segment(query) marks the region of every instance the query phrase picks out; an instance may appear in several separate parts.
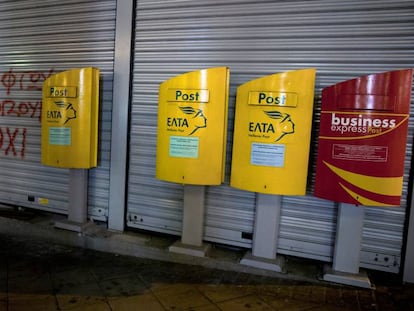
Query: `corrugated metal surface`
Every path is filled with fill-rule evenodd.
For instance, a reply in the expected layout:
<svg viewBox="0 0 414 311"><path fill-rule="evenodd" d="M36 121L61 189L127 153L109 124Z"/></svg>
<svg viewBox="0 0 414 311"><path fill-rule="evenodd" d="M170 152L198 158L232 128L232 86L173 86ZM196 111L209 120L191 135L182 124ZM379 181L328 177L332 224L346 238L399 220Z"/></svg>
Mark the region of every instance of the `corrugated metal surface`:
<svg viewBox="0 0 414 311"><path fill-rule="evenodd" d="M41 89L44 79L55 73L74 68L93 66L101 69L101 102L99 154L99 167L89 171L89 189L88 204L90 216L102 220L106 219L108 204L109 182L109 163L112 90L116 0L98 1L86 1L54 0L42 1L28 0L26 1L0 1L0 99L2 104L0 114L0 202L13 204L67 214L68 202L68 170L48 167L40 165L40 131Z"/></svg>
<svg viewBox="0 0 414 311"><path fill-rule="evenodd" d="M141 0L137 3L136 29L131 116L129 179L127 211L128 215L127 224L132 227L176 234L181 232L182 201L183 191L182 186L155 180L155 155L158 89L159 83L176 75L189 71L218 66L230 66L229 126L226 182L220 187L207 187L206 201L205 240L251 248L255 202L255 194L233 189L228 186L229 179L235 96L237 86L252 79L274 73L305 68L316 68L315 110L309 178L308 195L304 197L283 197L278 252L327 261L331 261L335 236L337 208L334 203L314 198L311 194L313 190L321 91L326 86L363 75L397 69L413 67L414 1L387 1L383 0L355 1L318 0L310 1L258 1L236 0L210 1L165 1ZM376 269L397 272L399 268L411 154L414 119L410 119L410 127L407 151L402 208L366 208L361 261L361 266Z"/></svg>

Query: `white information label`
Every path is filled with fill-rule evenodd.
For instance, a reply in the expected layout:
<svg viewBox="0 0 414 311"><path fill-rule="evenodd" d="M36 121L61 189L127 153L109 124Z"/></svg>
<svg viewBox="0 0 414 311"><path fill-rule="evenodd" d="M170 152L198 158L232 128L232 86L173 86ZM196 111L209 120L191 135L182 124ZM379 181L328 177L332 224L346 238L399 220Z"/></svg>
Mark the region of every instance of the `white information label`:
<svg viewBox="0 0 414 311"><path fill-rule="evenodd" d="M71 128L57 127L50 127L49 130L49 144L51 145L55 145L70 146L71 144Z"/></svg>
<svg viewBox="0 0 414 311"><path fill-rule="evenodd" d="M169 153L169 157L190 158L198 158L199 142L199 137L173 136L170 136Z"/></svg>
<svg viewBox="0 0 414 311"><path fill-rule="evenodd" d="M276 167L284 167L285 151L285 145L281 144L270 144L256 143L252 143L251 148L250 164L253 165L265 166Z"/></svg>

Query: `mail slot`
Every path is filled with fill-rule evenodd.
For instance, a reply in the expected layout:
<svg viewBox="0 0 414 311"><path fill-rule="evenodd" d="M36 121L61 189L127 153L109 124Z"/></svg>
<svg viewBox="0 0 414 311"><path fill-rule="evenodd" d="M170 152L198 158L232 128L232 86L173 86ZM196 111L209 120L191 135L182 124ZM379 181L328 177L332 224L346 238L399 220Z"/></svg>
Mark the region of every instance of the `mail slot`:
<svg viewBox="0 0 414 311"><path fill-rule="evenodd" d="M271 75L250 81L238 87L237 91L231 174L231 186L244 190L268 194L285 195L305 195L306 187L312 118L315 77L316 69L305 69Z"/></svg>
<svg viewBox="0 0 414 311"><path fill-rule="evenodd" d="M59 73L52 76L44 81L42 91L42 133L41 144L42 142L41 154L42 164L56 167L67 168L89 168L97 166L98 126L99 100L99 70L95 68L84 68L82 69L75 69Z"/></svg>
<svg viewBox="0 0 414 311"><path fill-rule="evenodd" d="M338 202L370 206L391 206L400 205L404 169L412 79L412 69L408 69L370 75L342 82L328 87L322 90L322 103L317 162L315 186L315 196Z"/></svg>
<svg viewBox="0 0 414 311"><path fill-rule="evenodd" d="M186 73L172 78L162 83L159 89L158 116L156 163L156 178L166 181L185 184L204 185L220 185L224 179L224 170L226 149L227 116L228 106L229 72L228 67L217 67Z"/></svg>

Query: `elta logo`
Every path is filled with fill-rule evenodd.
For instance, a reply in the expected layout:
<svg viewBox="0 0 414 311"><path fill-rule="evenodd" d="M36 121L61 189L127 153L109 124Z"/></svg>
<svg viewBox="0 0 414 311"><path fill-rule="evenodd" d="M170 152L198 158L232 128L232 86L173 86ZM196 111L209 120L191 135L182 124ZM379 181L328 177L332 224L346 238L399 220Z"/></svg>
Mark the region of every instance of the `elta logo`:
<svg viewBox="0 0 414 311"><path fill-rule="evenodd" d="M168 130L181 132L184 133L189 131L188 136L190 136L197 132L200 129L207 127L207 119L204 114L202 109L196 109L190 106L183 107L178 107L184 114L189 115L189 118L169 117L167 119L167 126Z"/></svg>
<svg viewBox="0 0 414 311"><path fill-rule="evenodd" d="M181 111L185 113L185 114L192 115L191 122L190 122L192 126L192 131L188 134L190 135L194 134L197 131L202 128L206 128L207 126L207 119L203 113L203 109L195 109L192 107L189 106L185 107L179 107Z"/></svg>
<svg viewBox="0 0 414 311"><path fill-rule="evenodd" d="M275 142L279 141L286 135L295 133L295 125L291 118L289 114L276 111L263 111L266 115L272 119L278 120L278 122L270 122L272 123L264 122L249 122L249 136L258 137L269 138L273 137Z"/></svg>
<svg viewBox="0 0 414 311"><path fill-rule="evenodd" d="M78 118L77 117L77 112L74 108L72 103L67 103L63 101L55 101L54 104L60 109L58 110L48 110L47 113L47 119L52 120L52 122L59 122L63 121L63 125L67 124L70 120Z"/></svg>
<svg viewBox="0 0 414 311"><path fill-rule="evenodd" d="M289 134L293 134L295 131L295 125L291 119L290 115L286 113L282 113L278 111L264 111L264 113L268 116L273 119L279 120L280 121L276 123L276 125L278 136L275 141L277 142L278 141L282 139L285 135Z"/></svg>
<svg viewBox="0 0 414 311"><path fill-rule="evenodd" d="M269 117L273 119L279 120L276 124L275 122L276 127L276 131L277 135L276 142L282 139L285 135L289 134L293 134L295 131L295 125L291 119L290 115L286 113L282 113L278 111L264 111L265 114Z"/></svg>

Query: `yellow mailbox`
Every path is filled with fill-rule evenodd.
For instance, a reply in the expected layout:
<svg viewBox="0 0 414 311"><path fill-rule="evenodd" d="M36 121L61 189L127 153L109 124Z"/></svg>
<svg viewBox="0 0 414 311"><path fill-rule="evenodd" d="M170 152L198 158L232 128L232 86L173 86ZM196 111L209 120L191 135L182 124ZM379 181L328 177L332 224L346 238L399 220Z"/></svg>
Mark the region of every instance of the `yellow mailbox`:
<svg viewBox="0 0 414 311"><path fill-rule="evenodd" d="M99 98L99 70L95 68L83 68L62 72L54 75L45 80L42 91L43 98L42 107L42 146L41 151L42 164L56 167L67 168L89 168L97 166L98 124Z"/></svg>
<svg viewBox="0 0 414 311"><path fill-rule="evenodd" d="M300 70L271 75L250 81L238 87L237 92L231 175L231 186L249 191L278 195L305 195L306 187L314 95L315 69Z"/></svg>
<svg viewBox="0 0 414 311"><path fill-rule="evenodd" d="M229 79L229 69L225 67L219 67L200 70L183 74L170 79L161 84L159 90L157 147L156 156L156 177L162 180L184 184L203 185L217 185L223 182L225 161Z"/></svg>

